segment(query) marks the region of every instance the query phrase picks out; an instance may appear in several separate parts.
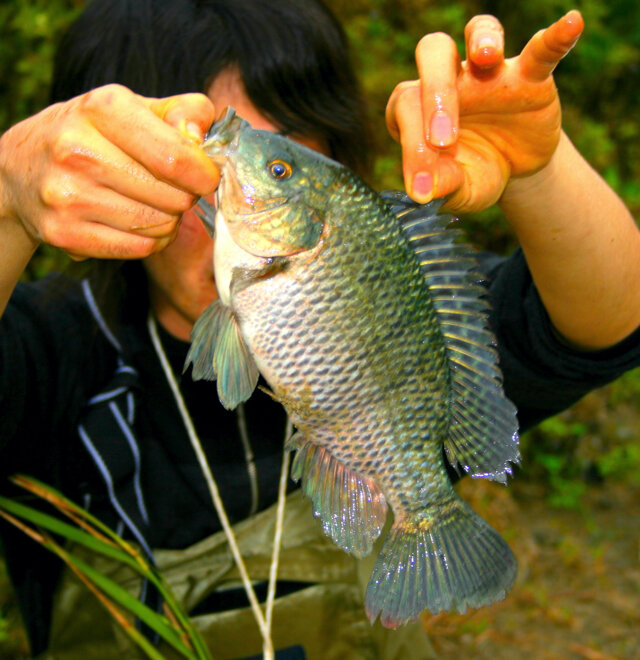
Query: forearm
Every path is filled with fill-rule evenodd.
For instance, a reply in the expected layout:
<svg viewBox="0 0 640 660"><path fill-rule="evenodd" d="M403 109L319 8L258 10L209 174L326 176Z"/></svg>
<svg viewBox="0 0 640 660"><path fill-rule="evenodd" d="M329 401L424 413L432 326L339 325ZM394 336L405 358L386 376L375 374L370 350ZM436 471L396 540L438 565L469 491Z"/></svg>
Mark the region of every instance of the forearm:
<svg viewBox="0 0 640 660"><path fill-rule="evenodd" d="M3 313L7 303L15 286L33 254L37 246L37 242L27 232L20 220L12 209L9 181L9 167L12 160L16 155L11 146L11 136L9 131L0 138L0 317Z"/></svg>
<svg viewBox="0 0 640 660"><path fill-rule="evenodd" d="M553 324L562 336L575 345L587 349L597 349L609 346L623 339L640 325L640 232L626 207L613 191L587 163L563 134L553 158L544 169L532 176L511 181L500 201L500 205L517 234L538 290Z"/></svg>

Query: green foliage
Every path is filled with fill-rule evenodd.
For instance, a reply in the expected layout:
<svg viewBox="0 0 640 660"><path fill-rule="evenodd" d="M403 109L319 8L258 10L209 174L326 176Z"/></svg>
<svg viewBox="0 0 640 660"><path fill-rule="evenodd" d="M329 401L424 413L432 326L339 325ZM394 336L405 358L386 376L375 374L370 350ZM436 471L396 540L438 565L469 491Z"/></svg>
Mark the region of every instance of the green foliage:
<svg viewBox="0 0 640 660"><path fill-rule="evenodd" d="M2 612L0 612L0 643L4 642L8 638L8 634L10 626L9 619L5 618Z"/></svg>
<svg viewBox="0 0 640 660"><path fill-rule="evenodd" d="M523 460L521 478L547 486L547 500L551 506L568 509L581 509L581 498L587 488L598 484L603 480L614 480L636 486L640 485L640 446L638 434L638 402L640 398L640 368L627 373L609 386L589 395L573 408L543 422L522 437Z"/></svg>
<svg viewBox="0 0 640 660"><path fill-rule="evenodd" d="M580 498L587 487L582 477L584 467L576 457L576 450L582 437L587 429L584 423L575 421L570 417L560 415L544 421L534 430L525 435L522 439L523 462L525 477L531 478L548 485L548 503L557 508L575 509L580 507Z"/></svg>
<svg viewBox="0 0 640 660"><path fill-rule="evenodd" d="M35 0L28 2L17 0L9 0L0 4L0 131L4 131L13 124L37 112L47 104L53 57L58 38L85 3L80 0Z"/></svg>
<svg viewBox="0 0 640 660"><path fill-rule="evenodd" d="M78 14L84 4L83 0L35 0L28 2L17 0L8 0L0 4L0 133L25 118L36 113L47 105L56 44L64 30ZM50 271L63 269L69 261L60 251L45 247L39 249L25 273L25 279L38 279Z"/></svg>
<svg viewBox="0 0 640 660"><path fill-rule="evenodd" d="M55 510L70 519L75 524L70 524L60 519L11 499L0 497L0 516L27 534L35 541L58 556L92 592L116 621L122 630L150 659L161 660L166 657L133 625L132 616L138 617L182 657L192 660L211 660L210 650L164 579L139 551L82 508L76 505L50 486L25 476L13 476L12 481L32 494L53 506ZM132 569L134 573L155 586L161 595L164 603L163 612L158 612L145 605L118 583L64 548L59 539L88 548L92 553L106 557Z"/></svg>

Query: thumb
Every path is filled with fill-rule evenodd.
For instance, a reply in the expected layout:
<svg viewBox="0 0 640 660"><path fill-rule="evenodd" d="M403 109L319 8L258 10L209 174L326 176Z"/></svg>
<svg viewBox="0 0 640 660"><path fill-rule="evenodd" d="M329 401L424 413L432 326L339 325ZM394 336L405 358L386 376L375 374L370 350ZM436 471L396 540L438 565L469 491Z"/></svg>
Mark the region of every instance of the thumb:
<svg viewBox="0 0 640 660"><path fill-rule="evenodd" d="M215 109L213 103L206 95L197 93L189 93L158 99L146 99L151 110L161 119L178 130L187 139L199 145L213 122L215 118Z"/></svg>

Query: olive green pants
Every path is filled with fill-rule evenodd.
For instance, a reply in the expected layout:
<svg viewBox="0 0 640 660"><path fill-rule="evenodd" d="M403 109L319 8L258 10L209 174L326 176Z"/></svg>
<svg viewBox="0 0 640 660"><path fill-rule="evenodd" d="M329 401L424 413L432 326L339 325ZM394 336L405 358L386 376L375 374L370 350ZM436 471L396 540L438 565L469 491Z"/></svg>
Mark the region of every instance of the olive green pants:
<svg viewBox="0 0 640 660"><path fill-rule="evenodd" d="M375 555L361 563L338 548L324 536L319 523L312 515L309 503L297 491L287 498L279 574L279 580L309 582L313 585L276 600L273 615L272 638L275 649L298 645L304 648L308 660L432 660L436 657L421 626L417 622L390 632L378 623L371 627L364 612L363 593ZM141 654L89 590L67 570L56 597L50 647L41 660L85 660L142 658ZM160 570L186 611L190 611L212 591L240 585L239 577L224 534L220 532L184 550L177 551L157 550L156 557ZM205 639L215 659L233 659L261 654L262 640L250 607L194 617L193 621ZM268 580L276 512L274 506L233 527L252 581ZM141 580L129 569L75 547L73 553L82 557L133 594L139 594ZM171 649L162 648L167 658L176 657Z"/></svg>

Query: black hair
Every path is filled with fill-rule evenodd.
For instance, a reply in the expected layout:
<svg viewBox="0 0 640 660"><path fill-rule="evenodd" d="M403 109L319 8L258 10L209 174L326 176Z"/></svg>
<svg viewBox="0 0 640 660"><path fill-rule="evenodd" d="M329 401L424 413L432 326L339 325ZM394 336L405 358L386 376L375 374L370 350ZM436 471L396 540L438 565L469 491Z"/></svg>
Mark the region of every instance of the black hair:
<svg viewBox="0 0 640 660"><path fill-rule="evenodd" d="M372 139L365 103L350 61L347 42L343 29L328 8L318 0L93 0L62 38L55 60L51 102L62 101L107 83L120 83L142 95L159 97L188 92L205 92L218 74L229 67L238 67L250 101L269 119L285 133L317 137L326 142L333 157L367 177L370 170Z"/></svg>
<svg viewBox="0 0 640 660"><path fill-rule="evenodd" d="M315 137L325 141L333 157L365 177L370 173L373 140L364 99L354 73L343 28L321 0L92 0L64 35L56 52L50 99L52 103L63 101L108 83L119 83L144 96L161 97L190 92L206 92L220 71L235 66L239 71L250 100L271 121L285 133ZM146 274L140 262L92 260L87 272L108 324L116 326L122 314L130 318L146 313L148 298ZM86 267L73 270L78 275L87 275Z"/></svg>

